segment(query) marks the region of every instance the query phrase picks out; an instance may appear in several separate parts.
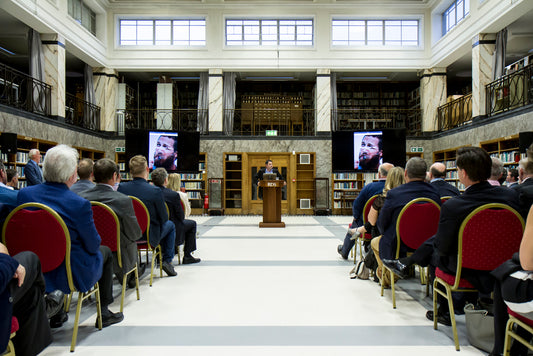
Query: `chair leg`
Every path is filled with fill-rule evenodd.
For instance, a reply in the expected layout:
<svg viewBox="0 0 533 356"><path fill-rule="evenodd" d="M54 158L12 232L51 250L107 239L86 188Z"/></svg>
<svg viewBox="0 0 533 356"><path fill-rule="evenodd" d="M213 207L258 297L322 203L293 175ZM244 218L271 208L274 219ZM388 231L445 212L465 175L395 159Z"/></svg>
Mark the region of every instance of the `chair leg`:
<svg viewBox="0 0 533 356"><path fill-rule="evenodd" d="M380 269L381 273L380 283L381 287L381 297L383 297L384 293L384 285L383 280L384 268L382 265L381 267L377 267Z"/></svg>
<svg viewBox="0 0 533 356"><path fill-rule="evenodd" d="M513 328L514 322L513 317L510 316L508 321L506 325L505 339L504 343L504 347L503 356L510 356L511 341L511 337L513 333Z"/></svg>
<svg viewBox="0 0 533 356"><path fill-rule="evenodd" d="M65 304L66 302L65 307L65 312L68 313L69 311L72 300L73 293L71 293L66 297Z"/></svg>
<svg viewBox="0 0 533 356"><path fill-rule="evenodd" d="M440 290L438 290L438 280L436 277L433 284L433 308L434 330L436 330L438 329L437 312L437 295L440 294Z"/></svg>
<svg viewBox="0 0 533 356"><path fill-rule="evenodd" d="M459 341L458 337L457 328L454 311L453 301L452 297L451 290L448 285L445 285L446 291L446 296L448 303L450 317L453 331L455 345L456 351L460 351ZM434 319L437 320L437 316L434 316Z"/></svg>
<svg viewBox="0 0 533 356"><path fill-rule="evenodd" d="M134 274L135 272L136 288L137 300L140 300L139 283L138 267L136 263L135 271Z"/></svg>
<svg viewBox="0 0 533 356"><path fill-rule="evenodd" d="M389 273L391 286L392 298L393 309L396 309L396 305L395 290L395 276L391 269L386 268L387 272Z"/></svg>
<svg viewBox="0 0 533 356"><path fill-rule="evenodd" d="M154 270L155 260L157 253L157 249L153 249L155 250L152 250L151 269L150 276L150 287L152 286L153 280L153 274ZM160 262L160 267L162 264L162 259Z"/></svg>
<svg viewBox="0 0 533 356"><path fill-rule="evenodd" d="M127 278L128 274L126 272L123 276L122 286L121 301L120 308L120 312L123 312L123 308L125 295L126 289Z"/></svg>
<svg viewBox="0 0 533 356"><path fill-rule="evenodd" d="M75 316L73 331L73 335L72 338L70 352L74 352L76 344L78 331L79 318L80 316L82 303L83 301L83 294L82 292L78 292L78 299Z"/></svg>

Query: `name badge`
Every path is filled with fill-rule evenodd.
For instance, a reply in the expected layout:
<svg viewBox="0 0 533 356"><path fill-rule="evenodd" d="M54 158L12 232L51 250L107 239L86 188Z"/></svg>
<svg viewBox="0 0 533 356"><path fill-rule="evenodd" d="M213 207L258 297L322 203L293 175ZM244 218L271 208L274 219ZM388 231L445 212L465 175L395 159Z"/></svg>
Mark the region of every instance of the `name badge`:
<svg viewBox="0 0 533 356"><path fill-rule="evenodd" d="M270 182L268 182L267 185L269 187L276 187L276 183Z"/></svg>

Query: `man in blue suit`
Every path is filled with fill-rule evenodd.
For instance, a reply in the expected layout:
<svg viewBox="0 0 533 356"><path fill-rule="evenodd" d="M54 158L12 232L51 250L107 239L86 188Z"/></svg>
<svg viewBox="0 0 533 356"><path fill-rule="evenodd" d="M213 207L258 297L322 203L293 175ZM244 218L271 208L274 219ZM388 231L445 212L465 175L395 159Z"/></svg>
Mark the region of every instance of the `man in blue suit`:
<svg viewBox="0 0 533 356"><path fill-rule="evenodd" d="M364 186L357 197L354 201L352 207L353 217L353 221L350 228L354 229L363 225L363 212L366 202L373 196L382 192L384 187L388 172L394 166L389 163L383 163L378 170L378 181L370 183ZM343 245L338 245L337 252L341 255L343 259L347 259L350 251L353 247L356 241L352 239L352 235L348 232L345 237Z"/></svg>
<svg viewBox="0 0 533 356"><path fill-rule="evenodd" d="M36 185L44 182L41 168L39 166L39 162L41 158L40 150L36 149L31 149L29 152L29 158L30 158L28 162L24 168L24 175L26 179L27 185L28 186Z"/></svg>
<svg viewBox="0 0 533 356"><path fill-rule="evenodd" d="M443 163L437 162L430 166L429 174L430 184L436 188L441 198L442 197L451 197L456 196L460 194L459 190L453 185L444 180L446 176L446 167Z"/></svg>
<svg viewBox="0 0 533 356"><path fill-rule="evenodd" d="M174 223L169 221L162 190L148 183L149 170L146 158L141 155L136 155L129 160L129 169L133 180L129 182L120 183L118 190L121 193L139 198L145 205L149 211L150 219L150 234L149 239L151 247L155 247L160 244L162 251L162 268L168 276L176 276L177 274L173 267L172 262L175 252L175 242L176 232Z"/></svg>
<svg viewBox="0 0 533 356"><path fill-rule="evenodd" d="M18 195L18 204L30 202L37 202L47 205L58 213L63 219L70 233L71 245L71 266L74 284L79 291L87 291L99 282L101 300L102 322L104 327L123 321L123 313L112 313L107 306L113 302L112 286L113 272L113 258L110 249L106 246L100 246L101 240L95 227L90 202L69 190L77 179L77 172L78 152L71 147L64 145L59 145L48 150L44 162L44 176L46 180L45 184L40 184L22 189ZM45 274L47 292L58 289L66 293L70 293L68 285L65 267L64 263L54 270Z"/></svg>
<svg viewBox="0 0 533 356"><path fill-rule="evenodd" d="M8 208L9 212L17 206L17 199L18 191L11 189L6 185L7 181L7 177L5 168L4 164L0 161L0 203L4 204ZM3 223L3 219L8 216L7 215L0 218Z"/></svg>

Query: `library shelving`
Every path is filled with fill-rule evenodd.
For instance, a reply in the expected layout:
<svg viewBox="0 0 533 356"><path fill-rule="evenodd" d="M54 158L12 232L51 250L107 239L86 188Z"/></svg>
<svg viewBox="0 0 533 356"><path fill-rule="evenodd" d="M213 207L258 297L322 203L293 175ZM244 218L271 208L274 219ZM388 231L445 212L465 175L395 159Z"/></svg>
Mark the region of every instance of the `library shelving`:
<svg viewBox="0 0 533 356"><path fill-rule="evenodd" d="M131 176L129 172L127 171L126 166L126 156L125 152L115 152L115 161L118 165L120 170L121 180L131 180Z"/></svg>
<svg viewBox="0 0 533 356"><path fill-rule="evenodd" d="M235 214L242 214L242 178L243 180L242 171L242 153L224 153L224 183L225 185L224 189L225 195L224 199L225 203L225 213L230 215Z"/></svg>
<svg viewBox="0 0 533 356"><path fill-rule="evenodd" d="M313 208L315 207L315 188L314 184L315 174L315 153L297 153L296 172L296 184L297 214L301 214L312 215L314 212Z"/></svg>
<svg viewBox="0 0 533 356"><path fill-rule="evenodd" d="M456 167L456 152L459 147L456 148L438 151L433 152L433 162L440 162L446 165L446 176L445 180L451 184L455 186L462 191L465 189L464 185L460 183L457 172Z"/></svg>
<svg viewBox="0 0 533 356"><path fill-rule="evenodd" d="M92 159L94 161L99 160L97 159L105 158L105 153L104 151L88 149L86 148L78 147L74 146L73 148L77 149L79 154L79 158L81 159L86 158Z"/></svg>
<svg viewBox="0 0 533 356"><path fill-rule="evenodd" d="M335 215L351 214L353 202L357 197L364 185L364 175L360 173L334 173L332 180L333 181L332 188L332 198L333 202L332 207L332 213Z"/></svg>
<svg viewBox="0 0 533 356"><path fill-rule="evenodd" d="M519 150L519 134L500 138L494 140L486 141L480 143L480 147L484 148L488 152L491 157L496 157L502 160L505 168L510 169L514 168L517 169L518 167L518 162L520 161L521 157Z"/></svg>
<svg viewBox="0 0 533 356"><path fill-rule="evenodd" d="M182 187L184 187L187 193L191 207L191 214L203 214L204 200L207 184L206 180L207 174L206 175L207 163L207 153L200 153L199 158L199 164L198 173L180 173Z"/></svg>

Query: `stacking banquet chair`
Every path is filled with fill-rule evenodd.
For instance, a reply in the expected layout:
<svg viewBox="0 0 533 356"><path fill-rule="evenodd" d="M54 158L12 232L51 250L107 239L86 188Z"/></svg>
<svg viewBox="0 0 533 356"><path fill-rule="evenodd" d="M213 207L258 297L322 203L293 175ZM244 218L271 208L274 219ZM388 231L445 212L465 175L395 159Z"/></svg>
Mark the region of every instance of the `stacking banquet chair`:
<svg viewBox="0 0 533 356"><path fill-rule="evenodd" d="M436 234L438 228L440 213L440 206L434 200L427 198L418 198L412 200L403 207L398 216L396 226L397 243L395 259L399 258L401 242L410 249L415 250L430 237ZM390 274L393 308L396 308L395 287L395 283L394 272L390 269L383 265L384 270L381 272ZM420 267L420 277L422 282L424 282L424 269ZM381 296L383 296L384 290L384 286L382 282L381 289ZM426 294L428 294L428 286L426 280Z"/></svg>
<svg viewBox="0 0 533 356"><path fill-rule="evenodd" d="M78 292L78 299L70 352L74 351L76 343L82 302L95 294L98 320L98 328L102 330L102 323L99 287L97 282L90 291L78 291L74 285L70 258L71 246L70 235L67 227L60 215L48 206L38 203L25 203L14 209L8 216L4 224L2 234L4 243L13 255L23 251L32 251L39 257L43 274L54 270L64 263L65 265L70 294Z"/></svg>
<svg viewBox="0 0 533 356"><path fill-rule="evenodd" d="M491 271L512 257L513 253L518 252L524 229L524 221L517 211L507 205L498 203L492 203L483 205L474 210L465 218L460 227L458 239L458 246L457 269L455 275L450 275L437 268L435 274L433 297L434 329L437 330L438 313L437 308L437 294L447 299L448 303L456 350L460 350L451 292L476 292L474 286L465 279L461 278L462 268L484 271ZM443 287L444 291L438 288L439 284Z"/></svg>
<svg viewBox="0 0 533 356"><path fill-rule="evenodd" d="M147 260L148 262L148 253L151 252L152 254L150 276L150 287L152 286L156 256L159 256L159 262L160 276L162 279L162 257L161 246L159 245L153 248L150 244L149 239L150 217L148 210L143 202L138 198L133 196L129 196L132 200L133 206L138 223L144 236L146 236L146 240L142 240L137 242L137 246L139 251L143 250L146 252Z"/></svg>
<svg viewBox="0 0 533 356"><path fill-rule="evenodd" d="M368 220L368 216L371 208L374 201L379 195L378 194L369 198L365 204L363 210L363 226L365 225ZM369 231L363 234L359 235L358 241L357 241L359 245L359 254L362 261L363 258L363 246L365 241L370 241L372 238L371 232ZM353 252L354 256L354 264L356 263L355 252ZM356 249L356 245L354 243L354 249ZM355 227L349 226L353 229ZM352 237L353 240L356 237Z"/></svg>
<svg viewBox="0 0 533 356"><path fill-rule="evenodd" d="M440 196L441 204L442 204L446 201L452 198L452 196L442 196L441 198Z"/></svg>
<svg viewBox="0 0 533 356"><path fill-rule="evenodd" d="M112 252L116 252L118 264L119 268L123 269L120 241L120 224L116 214L108 205L95 201L91 201L91 205L93 213L93 218L95 226L101 238L101 244L109 247ZM128 274L129 275L134 272L136 284L137 301L140 299L139 288L138 267L136 263L133 268L123 274L122 289L120 312L123 312L123 307Z"/></svg>
<svg viewBox="0 0 533 356"><path fill-rule="evenodd" d="M5 351L2 355L3 356L14 356L16 355L14 347L12 340L16 334L17 330L18 332L19 326L18 320L17 318L13 316L12 318L11 329L10 339L9 339L7 347Z"/></svg>
<svg viewBox="0 0 533 356"><path fill-rule="evenodd" d="M514 339L519 342L526 346L529 350L533 351L533 346L530 341L525 339L516 333L515 328L515 324L525 329L533 338L533 320L527 318L507 308L509 315L509 319L506 326L506 330L504 348L504 356L510 356L511 343L511 339Z"/></svg>

